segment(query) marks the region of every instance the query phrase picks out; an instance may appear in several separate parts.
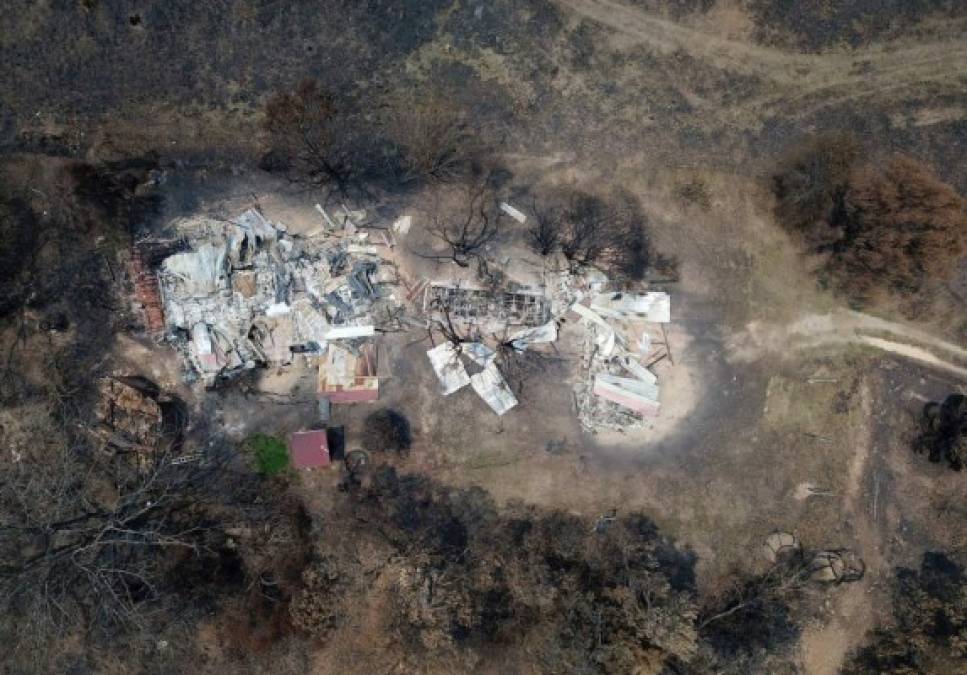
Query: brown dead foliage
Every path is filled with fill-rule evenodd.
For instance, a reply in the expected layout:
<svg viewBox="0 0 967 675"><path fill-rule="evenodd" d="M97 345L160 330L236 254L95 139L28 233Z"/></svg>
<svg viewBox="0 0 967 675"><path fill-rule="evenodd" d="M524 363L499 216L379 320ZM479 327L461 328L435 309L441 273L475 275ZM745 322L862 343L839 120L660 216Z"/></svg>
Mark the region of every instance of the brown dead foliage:
<svg viewBox="0 0 967 675"><path fill-rule="evenodd" d="M839 275L855 294L867 295L883 287L900 292L916 292L926 279L946 279L967 247L967 213L964 201L952 187L940 181L929 167L913 159L896 155L882 167L867 166L854 173L844 199L844 220L840 245L836 247L832 261Z"/></svg>
<svg viewBox="0 0 967 675"><path fill-rule="evenodd" d="M695 651L694 557L666 540L645 516L632 514L597 523L565 513L514 505L498 508L490 496L480 489L452 490L421 475L401 475L385 467L365 486L352 491L335 519L339 528L320 544L319 560L305 573L303 590L292 603L292 621L314 636L329 635L332 630L352 626L373 607L379 607L379 618L369 629L380 633L372 642L391 645L394 657L414 668L434 662L442 672L468 672L480 665L492 649L526 649L537 658L544 672L632 673L647 663L658 664L671 657L687 660Z"/></svg>
<svg viewBox="0 0 967 675"><path fill-rule="evenodd" d="M967 249L967 212L963 198L949 185L943 183L929 166L900 154L879 162L862 162L857 144L846 136L827 136L812 139L788 156L774 178L777 221L797 234L809 251L822 257L821 280L859 303L890 295L912 301L912 295L929 283L949 279Z"/></svg>

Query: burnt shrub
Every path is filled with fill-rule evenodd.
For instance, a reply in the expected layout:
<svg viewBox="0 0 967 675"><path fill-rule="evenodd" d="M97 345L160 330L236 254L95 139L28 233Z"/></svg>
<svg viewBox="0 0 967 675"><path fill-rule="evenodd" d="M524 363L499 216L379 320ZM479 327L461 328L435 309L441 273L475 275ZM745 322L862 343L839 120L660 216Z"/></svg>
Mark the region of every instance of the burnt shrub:
<svg viewBox="0 0 967 675"><path fill-rule="evenodd" d="M370 452L389 452L404 453L408 451L412 442L412 438L409 420L398 411L391 409L380 409L367 416L363 433L362 442L364 449Z"/></svg>
<svg viewBox="0 0 967 675"><path fill-rule="evenodd" d="M822 136L810 139L787 156L773 177L776 218L780 225L794 233L809 252L821 257L820 279L858 303L886 295L908 300L926 284L945 280L953 274L967 247L967 209L963 198L950 186L939 180L931 168L911 158L899 155L877 162L862 159L858 145L847 136Z"/></svg>

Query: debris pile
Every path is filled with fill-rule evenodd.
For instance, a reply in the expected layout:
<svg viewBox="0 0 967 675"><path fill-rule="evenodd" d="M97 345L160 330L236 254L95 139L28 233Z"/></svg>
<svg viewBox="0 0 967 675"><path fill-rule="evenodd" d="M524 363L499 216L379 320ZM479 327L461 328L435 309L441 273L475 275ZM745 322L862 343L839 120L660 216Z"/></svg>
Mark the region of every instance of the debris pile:
<svg viewBox="0 0 967 675"><path fill-rule="evenodd" d="M443 282L431 282L425 287L423 309L430 322L438 325L448 340L426 352L445 396L469 385L500 415L518 404L499 369L495 350L483 343L485 335L521 354L540 344L557 342L560 320L569 318L580 322L586 330L579 380L574 389L579 418L586 430L640 428L648 416L656 416L660 410L658 378L648 368L669 355L663 327L671 318L669 294L657 290L641 293L605 292L608 277L596 270L546 273L544 288L525 287L501 290ZM471 375L467 367L477 366L479 372Z"/></svg>
<svg viewBox="0 0 967 675"><path fill-rule="evenodd" d="M481 330L496 330L515 325L534 326L547 322L549 316L549 303L541 289L525 288L510 290L494 290L479 286L441 282L431 282L425 287L423 308L426 314L445 314L452 320L472 324Z"/></svg>
<svg viewBox="0 0 967 675"><path fill-rule="evenodd" d="M164 258L158 273L168 336L182 349L192 370L208 386L257 366L280 366L289 364L297 354L320 359L320 394L348 400L372 400L379 394L375 378L374 315L394 304L383 285L396 283L395 271L380 258L377 247L366 244L369 233L357 231L363 213L346 209L340 225L320 208L327 224L307 237L289 236L284 226L269 221L257 210L249 209L230 222L200 217L175 224L189 249ZM353 398L352 391L364 389L366 396Z"/></svg>
<svg viewBox="0 0 967 675"><path fill-rule="evenodd" d="M647 417L655 417L660 411L659 385L651 368L665 357L671 359L664 327L671 319L670 295L662 291L647 291L640 293L608 291L609 279L600 270L560 267L545 272L545 287L553 316L579 321L585 330L580 368L573 388L576 409L583 428L591 432L604 429L629 430L643 428Z"/></svg>
<svg viewBox="0 0 967 675"><path fill-rule="evenodd" d="M427 355L441 386L442 395L447 396L469 385L490 407L498 415L502 415L517 405L518 400L497 367L496 362L496 352L481 342L463 342L458 347L448 340L427 351ZM478 372L472 375L468 371L466 363L477 367Z"/></svg>
<svg viewBox="0 0 967 675"><path fill-rule="evenodd" d="M98 383L98 399L95 405L95 416L98 423L91 428L92 433L104 446L127 451L150 451L158 448L165 435L177 431L171 421L166 419L165 410L162 403L170 399L163 397L157 385L144 378L136 376L103 377Z"/></svg>
<svg viewBox="0 0 967 675"><path fill-rule="evenodd" d="M663 324L670 323L670 298L666 292L652 291L641 294L618 292L596 293L575 302L570 309L581 321L587 331L581 365L582 376L574 388L580 421L585 429L592 431L599 429L624 430L643 426L645 417L656 416L660 409L659 387L656 376L648 369L669 355Z"/></svg>
<svg viewBox="0 0 967 675"><path fill-rule="evenodd" d="M365 224L365 213L344 208L333 217L317 204L321 224L306 236L290 235L284 226L269 220L252 208L231 220L196 218L177 222L175 238L152 244L150 261L138 258L141 272L156 265L162 311L147 301L150 328L162 318L167 337L181 349L193 375L209 386L257 366L284 366L298 357L318 365L319 418L329 420L329 404L374 401L379 397L377 330L439 329L444 339L426 353L445 397L469 385L498 416L519 405L509 379L518 388L524 371L520 357L532 350L554 349L562 324L578 321L585 329L581 366L574 392L579 419L586 430L639 428L660 410L659 384L650 367L669 355L664 327L671 319L669 294L660 291L626 292L609 291L609 278L598 270L561 264L527 286L510 283L502 287L407 278L381 256L375 242L390 251L413 224L405 215L383 229ZM522 223L526 216L505 203L502 210ZM139 277L139 293L150 301L148 283ZM420 319L404 313L404 304L423 314ZM386 287L399 285L400 301ZM156 262L156 250L166 253Z"/></svg>

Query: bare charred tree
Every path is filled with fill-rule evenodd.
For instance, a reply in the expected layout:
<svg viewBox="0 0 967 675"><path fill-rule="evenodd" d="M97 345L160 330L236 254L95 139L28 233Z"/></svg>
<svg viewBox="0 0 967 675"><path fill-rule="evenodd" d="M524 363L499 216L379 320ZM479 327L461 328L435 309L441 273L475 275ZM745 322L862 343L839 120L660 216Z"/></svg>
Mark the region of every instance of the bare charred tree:
<svg viewBox="0 0 967 675"><path fill-rule="evenodd" d="M480 336L473 325L467 325L463 322L454 320L452 308L445 302L436 299L431 304L430 308L433 314L428 326L428 336L433 343L434 332L439 333L442 339L456 347L464 343L476 341Z"/></svg>
<svg viewBox="0 0 967 675"><path fill-rule="evenodd" d="M864 675L868 673L903 675L914 673L950 673L963 671L966 656L963 639L967 632L967 575L953 557L939 552L926 552L923 556L919 569L897 568L892 590L893 621L876 627L870 633L867 644L851 653L840 671L846 675Z"/></svg>
<svg viewBox="0 0 967 675"><path fill-rule="evenodd" d="M794 606L803 597L809 578L810 571L806 558L799 552L776 562L764 574L753 576L736 575L735 583L721 595L709 599L698 618L699 633L713 650L728 660L741 655L752 656L762 651L776 652L792 643L800 635L801 627L794 618Z"/></svg>
<svg viewBox="0 0 967 675"><path fill-rule="evenodd" d="M814 137L795 147L783 160L773 179L773 187L777 199L776 214L780 224L792 230L803 232L812 246L821 247L838 238L837 233L830 229L830 220L835 220L834 214L841 206L852 172L860 157L860 146L851 136L835 134Z"/></svg>
<svg viewBox="0 0 967 675"><path fill-rule="evenodd" d="M388 135L400 148L403 181L443 182L455 180L466 176L487 157L488 151L462 111L441 91L421 91L398 96L390 102L383 124Z"/></svg>
<svg viewBox="0 0 967 675"><path fill-rule="evenodd" d="M596 266L608 272L619 281L638 281L644 278L651 264L651 252L647 232L647 221L636 200L629 194L621 193L614 195L610 201L583 193L577 193L572 196L564 217L566 225L561 241L562 251L567 259L575 264Z"/></svg>
<svg viewBox="0 0 967 675"><path fill-rule="evenodd" d="M463 200L463 204L451 211L438 207L429 216L428 230L434 237L445 245L447 253L443 255L421 255L428 258L447 259L462 267L467 267L475 260L481 257L486 247L497 238L501 230L502 213L497 207L496 200L485 179L469 183Z"/></svg>
<svg viewBox="0 0 967 675"><path fill-rule="evenodd" d="M562 235L565 230L565 214L564 209L556 205L541 207L535 199L532 205L533 223L527 231L527 240L533 250L541 256L547 256L554 252L561 243Z"/></svg>
<svg viewBox="0 0 967 675"><path fill-rule="evenodd" d="M0 249L0 319L21 308L30 292L33 282L34 260L40 253L44 242L49 236L46 228L42 228L33 211L23 201L15 199L4 199L0 204L0 236L5 243Z"/></svg>
<svg viewBox="0 0 967 675"><path fill-rule="evenodd" d="M603 254L612 244L612 240L617 224L616 216L602 199L583 193L577 193L572 196L565 215L566 229L562 238L562 251L567 259L578 264L591 265L599 262Z"/></svg>
<svg viewBox="0 0 967 675"><path fill-rule="evenodd" d="M228 449L198 461L180 461L167 453L115 453L104 455L78 442L71 444L46 444L23 455L18 462L4 462L0 470L0 598L6 611L29 617L54 631L80 624L100 635L139 626L154 613L166 608L166 603L199 582L225 571L224 584L242 584L230 559L238 555L226 549L226 528L277 519L278 513L254 476L234 470ZM206 574L194 579L187 571L206 568Z"/></svg>
<svg viewBox="0 0 967 675"><path fill-rule="evenodd" d="M333 97L322 89L315 80L304 80L293 91L277 93L267 101L262 126L267 135L269 147L268 168L282 168L291 181L316 186L333 186L344 196L360 170L359 159L350 140L358 131L355 125L360 120L353 120L336 103Z"/></svg>
<svg viewBox="0 0 967 675"><path fill-rule="evenodd" d="M115 256L119 248L128 246L135 223L149 222L158 210L158 198L149 190L154 161L128 161L94 165L73 161L61 162L47 178L28 185L0 185L0 235L5 243L0 254L0 318L16 321L16 339L4 344L0 372L0 402L10 401L25 392L19 366L27 365L16 357L21 340L32 331L66 330L70 326L69 343L47 351L50 366L56 359L69 369L84 371L84 379L90 381L91 365L101 360L114 335L111 328L126 319L115 294L119 279ZM47 384L60 380L63 372L51 368L42 380Z"/></svg>

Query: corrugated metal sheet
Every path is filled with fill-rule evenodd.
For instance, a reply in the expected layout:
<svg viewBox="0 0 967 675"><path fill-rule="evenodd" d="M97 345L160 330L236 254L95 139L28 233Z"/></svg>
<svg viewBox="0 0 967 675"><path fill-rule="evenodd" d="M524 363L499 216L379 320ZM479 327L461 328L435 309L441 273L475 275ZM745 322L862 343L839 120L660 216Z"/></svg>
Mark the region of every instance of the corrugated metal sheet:
<svg viewBox="0 0 967 675"><path fill-rule="evenodd" d="M471 376L470 382L473 389L491 408L498 415L502 415L517 405L518 401L495 364L491 361L482 371Z"/></svg>
<svg viewBox="0 0 967 675"><path fill-rule="evenodd" d="M425 352L440 383L442 395L447 396L470 384L470 377L459 357L459 353L451 342L445 342Z"/></svg>

